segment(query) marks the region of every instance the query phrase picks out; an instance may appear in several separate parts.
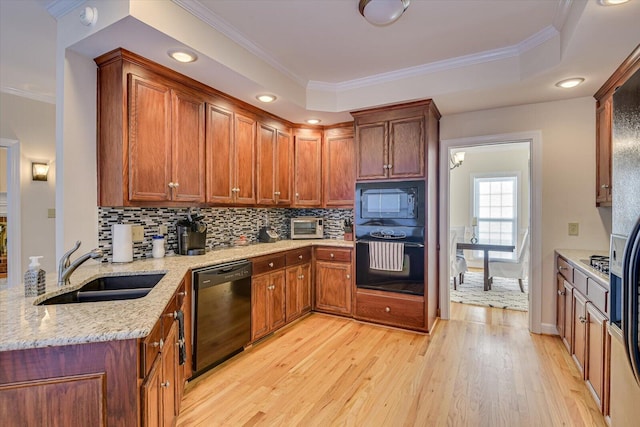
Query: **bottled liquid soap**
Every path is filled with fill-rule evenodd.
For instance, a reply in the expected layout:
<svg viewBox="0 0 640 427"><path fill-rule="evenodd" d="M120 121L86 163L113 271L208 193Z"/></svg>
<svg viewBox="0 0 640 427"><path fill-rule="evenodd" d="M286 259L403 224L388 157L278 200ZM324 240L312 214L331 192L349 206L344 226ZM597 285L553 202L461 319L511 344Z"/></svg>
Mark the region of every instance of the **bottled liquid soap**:
<svg viewBox="0 0 640 427"><path fill-rule="evenodd" d="M31 262L28 269L25 273L24 277L25 293L25 297L34 297L43 294L45 291L46 282L45 277L45 271L40 268L39 260L43 256L32 256L30 258Z"/></svg>

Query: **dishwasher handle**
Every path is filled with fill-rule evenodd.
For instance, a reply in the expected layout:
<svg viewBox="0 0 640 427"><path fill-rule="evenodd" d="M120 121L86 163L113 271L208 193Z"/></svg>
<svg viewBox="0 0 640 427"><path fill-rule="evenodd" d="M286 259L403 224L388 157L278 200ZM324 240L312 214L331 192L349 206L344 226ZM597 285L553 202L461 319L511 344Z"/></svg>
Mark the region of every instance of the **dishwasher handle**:
<svg viewBox="0 0 640 427"><path fill-rule="evenodd" d="M235 262L216 265L199 269L194 271L194 285L196 289L202 289L217 285L231 281L240 280L251 276L252 272L252 262L245 260Z"/></svg>

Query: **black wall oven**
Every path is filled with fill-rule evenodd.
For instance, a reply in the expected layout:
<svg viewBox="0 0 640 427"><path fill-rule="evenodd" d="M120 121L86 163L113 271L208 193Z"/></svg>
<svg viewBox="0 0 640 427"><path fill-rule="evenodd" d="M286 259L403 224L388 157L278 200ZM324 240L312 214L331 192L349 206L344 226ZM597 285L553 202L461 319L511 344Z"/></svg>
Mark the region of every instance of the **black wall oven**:
<svg viewBox="0 0 640 427"><path fill-rule="evenodd" d="M404 293L416 295L424 295L425 203L425 181L404 181L390 182L378 182L356 183L355 229L356 239L356 286L360 288ZM393 268L379 267L377 258L392 252Z"/></svg>

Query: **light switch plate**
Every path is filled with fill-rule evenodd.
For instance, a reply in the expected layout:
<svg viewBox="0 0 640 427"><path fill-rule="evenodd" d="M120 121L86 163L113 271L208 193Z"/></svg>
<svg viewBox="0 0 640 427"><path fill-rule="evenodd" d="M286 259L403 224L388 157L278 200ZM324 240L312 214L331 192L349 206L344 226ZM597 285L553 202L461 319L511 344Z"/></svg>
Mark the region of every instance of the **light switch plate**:
<svg viewBox="0 0 640 427"><path fill-rule="evenodd" d="M160 225L158 230L158 234L161 235L167 235L168 230L166 225Z"/></svg>
<svg viewBox="0 0 640 427"><path fill-rule="evenodd" d="M575 222L572 222L568 224L568 235L573 236L578 236L579 234L579 223Z"/></svg>
<svg viewBox="0 0 640 427"><path fill-rule="evenodd" d="M133 226L132 229L132 241L135 243L143 242L144 238L144 227L142 226Z"/></svg>
<svg viewBox="0 0 640 427"><path fill-rule="evenodd" d="M55 212L55 208L49 208L47 214L48 214L48 218L54 218L56 217Z"/></svg>

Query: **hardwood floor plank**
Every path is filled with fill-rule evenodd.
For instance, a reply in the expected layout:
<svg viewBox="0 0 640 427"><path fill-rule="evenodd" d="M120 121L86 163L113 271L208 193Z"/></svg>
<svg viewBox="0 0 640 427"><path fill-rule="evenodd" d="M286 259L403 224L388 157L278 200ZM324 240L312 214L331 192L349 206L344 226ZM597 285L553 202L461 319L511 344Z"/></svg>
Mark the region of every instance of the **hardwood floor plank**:
<svg viewBox="0 0 640 427"><path fill-rule="evenodd" d="M558 337L529 334L526 313L499 309L452 304L452 320L439 322L431 335L398 330L315 313L282 330L190 383L184 396L177 426L299 426L575 426L606 426L575 365Z"/></svg>

